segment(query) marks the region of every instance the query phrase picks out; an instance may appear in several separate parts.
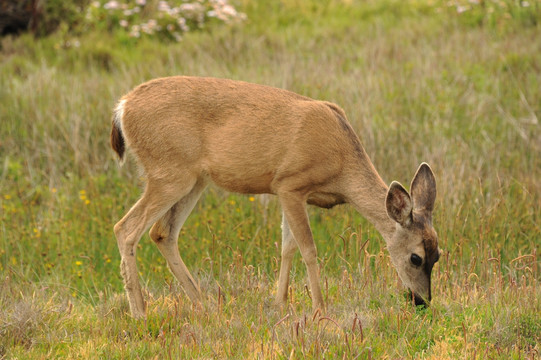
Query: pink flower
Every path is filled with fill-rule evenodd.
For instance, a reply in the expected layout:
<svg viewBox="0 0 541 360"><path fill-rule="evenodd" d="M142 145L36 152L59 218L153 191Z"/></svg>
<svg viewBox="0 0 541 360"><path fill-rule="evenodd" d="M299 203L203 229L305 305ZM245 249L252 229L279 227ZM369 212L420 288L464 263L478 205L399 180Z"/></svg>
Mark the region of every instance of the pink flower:
<svg viewBox="0 0 541 360"><path fill-rule="evenodd" d="M108 10L111 9L111 10L120 9L120 7L121 7L119 2L112 0L114 1L110 1L105 4L104 4L103 8Z"/></svg>

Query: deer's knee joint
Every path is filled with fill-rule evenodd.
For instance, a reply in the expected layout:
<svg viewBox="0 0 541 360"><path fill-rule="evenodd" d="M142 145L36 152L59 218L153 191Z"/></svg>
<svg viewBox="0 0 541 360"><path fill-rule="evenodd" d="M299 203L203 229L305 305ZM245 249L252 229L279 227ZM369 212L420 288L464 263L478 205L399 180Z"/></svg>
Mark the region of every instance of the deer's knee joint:
<svg viewBox="0 0 541 360"><path fill-rule="evenodd" d="M167 240L169 234L168 233L159 223L156 223L151 229L149 232L149 235L152 241L156 243L156 244L161 243Z"/></svg>
<svg viewBox="0 0 541 360"><path fill-rule="evenodd" d="M122 227L122 221L120 221L115 224L113 229L115 236L117 238L117 242L121 237Z"/></svg>

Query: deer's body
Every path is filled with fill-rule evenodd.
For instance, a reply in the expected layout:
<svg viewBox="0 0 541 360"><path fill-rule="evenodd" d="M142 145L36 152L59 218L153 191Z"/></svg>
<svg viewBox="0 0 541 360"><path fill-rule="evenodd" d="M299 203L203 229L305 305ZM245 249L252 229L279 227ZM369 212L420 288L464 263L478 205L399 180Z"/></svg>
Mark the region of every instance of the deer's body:
<svg viewBox="0 0 541 360"><path fill-rule="evenodd" d="M340 203L350 203L373 223L389 244L398 228L386 205L390 190L377 173L342 110L335 104L311 99L282 89L223 79L188 77L172 77L158 79L142 84L119 100L113 120L112 145L122 159L127 145L146 174L147 184L144 195L115 227L122 259L121 266L132 313L136 316L144 316L144 304L140 290L135 261L135 248L143 232L153 224L150 235L166 258L172 270L192 300L200 300L200 291L178 254L177 238L181 227L206 185L211 182L229 191L253 194L268 193L277 195L283 208L283 230L282 261L277 298L278 303L285 303L292 258L298 246L306 264L315 308L324 308L319 282L315 248L305 208L306 203L328 208ZM429 299L430 293L406 279L404 283L421 296ZM399 199L397 214L408 204L399 188L394 199ZM434 234L433 241L421 250L428 255L438 249ZM426 230L433 229L426 220ZM410 207L411 218L415 214Z"/></svg>

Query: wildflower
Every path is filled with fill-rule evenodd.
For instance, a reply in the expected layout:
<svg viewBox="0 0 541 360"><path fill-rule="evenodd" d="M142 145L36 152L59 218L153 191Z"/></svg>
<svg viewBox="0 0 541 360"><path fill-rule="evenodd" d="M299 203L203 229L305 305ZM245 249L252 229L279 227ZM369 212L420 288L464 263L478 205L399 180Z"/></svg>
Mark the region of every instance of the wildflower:
<svg viewBox="0 0 541 360"><path fill-rule="evenodd" d="M145 6L146 4L146 0L136 0L136 2L135 3L139 6Z"/></svg>
<svg viewBox="0 0 541 360"><path fill-rule="evenodd" d="M85 190L81 190L80 192L79 190L79 196L80 200L82 200L87 206L90 202L90 201L86 196L86 192Z"/></svg>
<svg viewBox="0 0 541 360"><path fill-rule="evenodd" d="M82 262L80 261L76 261L75 264L77 266L81 266L82 264Z"/></svg>
<svg viewBox="0 0 541 360"><path fill-rule="evenodd" d="M252 196L250 196L249 199L250 202L254 202L255 200L256 199Z"/></svg>
<svg viewBox="0 0 541 360"><path fill-rule="evenodd" d="M189 31L189 28L186 23L186 19L182 17L181 17L177 19L177 23L182 31L185 32ZM174 33L173 35L175 36ZM178 39L177 41L179 41ZM179 35L180 37L180 34Z"/></svg>
<svg viewBox="0 0 541 360"><path fill-rule="evenodd" d="M131 37L139 38L140 36L140 26L138 25L133 25L129 34L130 38Z"/></svg>
<svg viewBox="0 0 541 360"><path fill-rule="evenodd" d="M119 21L119 25L122 27L126 28L128 26L128 22L125 20L123 19Z"/></svg>
<svg viewBox="0 0 541 360"><path fill-rule="evenodd" d="M470 9L466 6L457 5L456 9L458 14L460 14Z"/></svg>
<svg viewBox="0 0 541 360"><path fill-rule="evenodd" d="M104 9L111 10L121 9L120 8L120 3L117 1L113 1L115 0L111 1L110 1L103 5Z"/></svg>
<svg viewBox="0 0 541 360"><path fill-rule="evenodd" d="M168 12L170 9L170 7L167 1L160 1L158 4L158 11L164 12Z"/></svg>
<svg viewBox="0 0 541 360"><path fill-rule="evenodd" d="M5 194L4 197L5 200L10 200L11 199L11 195L7 194Z"/></svg>

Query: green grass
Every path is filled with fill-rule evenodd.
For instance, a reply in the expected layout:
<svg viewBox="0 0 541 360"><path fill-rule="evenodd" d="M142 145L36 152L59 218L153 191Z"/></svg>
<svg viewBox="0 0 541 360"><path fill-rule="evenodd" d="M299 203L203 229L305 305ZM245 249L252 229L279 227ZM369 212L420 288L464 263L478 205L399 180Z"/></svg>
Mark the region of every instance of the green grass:
<svg viewBox="0 0 541 360"><path fill-rule="evenodd" d="M439 1L245 1L237 7L249 17L244 24L217 27L187 34L181 44L164 44L146 38L135 44L119 34L92 32L79 36L80 47L64 46L72 35L61 33L37 40L27 35L0 40L0 358L433 358L463 358L534 359L541 351L541 301L539 245L541 241L541 129L541 80L540 6L532 0L530 8L518 8L514 1L492 11L477 6L461 14ZM298 256L294 264L289 311L280 312L271 306L279 270L280 210L275 199L265 208L258 200L209 188L184 226L178 243L184 260L200 282L205 298L203 310L195 310L167 269L167 265L146 234L139 245L138 264L149 307L146 321L131 320L119 272L119 256L112 228L141 194L141 181L133 162L119 168L109 147L110 115L116 100L134 86L153 77L184 74L234 78L286 88L311 97L341 104L384 180L408 183L421 160L430 163L435 172L439 188L434 221L444 253L433 274L433 304L426 310L415 310L407 303L381 237L369 223L345 205L328 211L309 208L329 313L312 315L303 264Z"/></svg>

